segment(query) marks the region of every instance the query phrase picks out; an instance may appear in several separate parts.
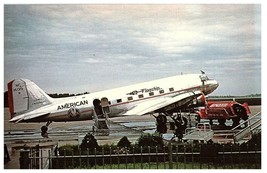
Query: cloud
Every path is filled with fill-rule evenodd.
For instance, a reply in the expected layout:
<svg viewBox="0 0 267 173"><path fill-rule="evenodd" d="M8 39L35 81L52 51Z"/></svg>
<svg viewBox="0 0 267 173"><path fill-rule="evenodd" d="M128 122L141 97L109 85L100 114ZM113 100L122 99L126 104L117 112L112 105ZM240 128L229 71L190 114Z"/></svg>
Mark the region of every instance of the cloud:
<svg viewBox="0 0 267 173"><path fill-rule="evenodd" d="M243 78L241 72L252 77L260 76L261 60L261 10L259 5L182 5L178 4L154 5L141 4L137 5L126 5L122 4L112 5L76 4L78 5L4 5L4 43L5 83L17 76L27 77L41 82L43 78L56 84L55 89L59 90L62 88L67 89L65 79L71 80L81 86L78 92L89 91L85 84L90 82L90 89L100 89L101 84L104 88L103 80L112 84L115 80L118 86L129 83L133 83L182 73L197 72L201 69L213 75L213 78L220 77L230 72L237 71L236 76L232 75L229 80L234 81L238 78ZM221 93L226 93L228 89L221 89ZM70 90L80 87L70 86ZM47 83L42 85L51 88ZM101 81L98 80L101 75ZM245 90L240 86L236 86Z"/></svg>
<svg viewBox="0 0 267 173"><path fill-rule="evenodd" d="M88 58L84 61L87 63L92 64L102 63L104 61L97 59L92 58Z"/></svg>

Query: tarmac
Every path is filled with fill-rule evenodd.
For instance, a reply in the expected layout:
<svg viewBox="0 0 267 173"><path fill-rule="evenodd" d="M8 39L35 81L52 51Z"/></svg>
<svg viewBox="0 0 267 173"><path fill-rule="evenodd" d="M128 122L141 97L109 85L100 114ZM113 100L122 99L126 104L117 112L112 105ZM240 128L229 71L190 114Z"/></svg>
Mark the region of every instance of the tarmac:
<svg viewBox="0 0 267 173"><path fill-rule="evenodd" d="M14 124L7 121L10 119L9 114L8 108L4 108L4 144L6 144L8 149L11 161L4 165L4 169L19 169L19 150L25 145L32 147L36 146L37 144L43 147L50 147L54 145L62 146L68 144L79 144L83 138L87 133L93 133L92 128L94 122L91 120L87 121L65 122L60 123L56 122L51 123L48 130L49 136L48 138L42 138L40 127L46 124L44 123L22 123ZM149 115L143 116L129 116L112 118L110 122L110 131L101 131L94 134L97 141L99 145L112 144L117 145L118 141L124 136L128 136L127 137L131 143L136 143L141 134L148 133L154 133L156 130L156 122L154 117ZM251 106L250 108L253 115L261 110L261 106ZM169 132L163 136L167 139L169 139L174 136L172 131L167 131ZM232 123L227 121L226 124Z"/></svg>

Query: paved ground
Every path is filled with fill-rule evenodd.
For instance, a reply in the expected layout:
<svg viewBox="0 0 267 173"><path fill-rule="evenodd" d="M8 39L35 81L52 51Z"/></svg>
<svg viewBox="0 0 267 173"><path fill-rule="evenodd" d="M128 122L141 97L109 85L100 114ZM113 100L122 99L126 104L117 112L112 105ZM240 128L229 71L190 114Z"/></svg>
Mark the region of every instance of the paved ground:
<svg viewBox="0 0 267 173"><path fill-rule="evenodd" d="M44 146L49 146L54 144L58 144L60 146L67 144L77 144L88 132L92 132L93 121L82 121L76 122L58 123L54 123L50 124L49 129L49 138L42 138L40 127L46 124L44 123L36 123L16 124L12 124L8 123L9 117L8 109L4 108L4 142L7 146L11 157L11 161L4 166L5 169L19 169L19 150L14 149L24 146L22 145L34 146L38 144ZM129 116L123 117L112 118L110 129L109 133L105 132L100 132L95 134L96 139L100 145L105 144L116 144L123 136L127 136L129 140L133 143L135 143L138 137L143 133L154 133L156 128L155 123L155 118L151 116ZM261 106L251 106L252 115L261 110ZM171 138L174 133L170 132L164 136L167 138ZM226 123L231 124L231 121L227 121Z"/></svg>

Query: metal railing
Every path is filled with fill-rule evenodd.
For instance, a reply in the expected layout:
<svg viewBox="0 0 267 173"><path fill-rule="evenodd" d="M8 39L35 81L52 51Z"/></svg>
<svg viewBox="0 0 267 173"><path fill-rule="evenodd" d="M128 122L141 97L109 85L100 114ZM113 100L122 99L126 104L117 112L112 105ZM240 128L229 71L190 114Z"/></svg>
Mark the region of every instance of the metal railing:
<svg viewBox="0 0 267 173"><path fill-rule="evenodd" d="M249 134L251 135L254 130L261 126L261 119L257 119L255 117L261 114L261 111L252 116L250 118L243 122L239 124L239 125L232 129L233 136L234 142L237 142ZM247 126L241 130L240 130L236 132L236 129L240 128L241 126L246 125L247 123ZM255 119L257 120L253 121L251 120Z"/></svg>
<svg viewBox="0 0 267 173"><path fill-rule="evenodd" d="M40 150L39 155L33 152L29 156L29 169L84 169L82 168L90 169L203 169L257 169L261 168L261 146L241 145L236 144L234 145L194 144L186 145L177 144L177 145L170 144L166 147L144 147L118 148L114 150L114 148L103 148L91 150L87 149L87 150L76 149L70 150L61 150L58 152L53 149L44 150Z"/></svg>

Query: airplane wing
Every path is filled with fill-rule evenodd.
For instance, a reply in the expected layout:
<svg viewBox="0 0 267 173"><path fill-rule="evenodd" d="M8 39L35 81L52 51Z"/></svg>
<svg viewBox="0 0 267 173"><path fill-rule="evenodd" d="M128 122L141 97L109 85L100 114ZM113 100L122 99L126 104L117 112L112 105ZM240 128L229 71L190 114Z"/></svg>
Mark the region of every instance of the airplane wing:
<svg viewBox="0 0 267 173"><path fill-rule="evenodd" d="M195 98L201 95L203 93L200 91L197 91L193 92L188 92L172 97L168 97L161 99L155 99L154 101L144 102L137 105L131 109L121 115L142 115L154 113L162 111L164 111L166 112L173 109L181 107L190 102Z"/></svg>

